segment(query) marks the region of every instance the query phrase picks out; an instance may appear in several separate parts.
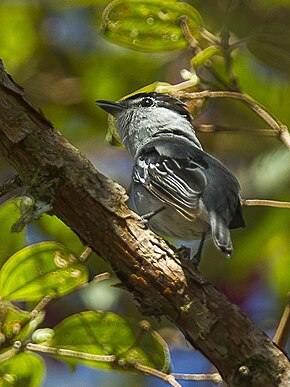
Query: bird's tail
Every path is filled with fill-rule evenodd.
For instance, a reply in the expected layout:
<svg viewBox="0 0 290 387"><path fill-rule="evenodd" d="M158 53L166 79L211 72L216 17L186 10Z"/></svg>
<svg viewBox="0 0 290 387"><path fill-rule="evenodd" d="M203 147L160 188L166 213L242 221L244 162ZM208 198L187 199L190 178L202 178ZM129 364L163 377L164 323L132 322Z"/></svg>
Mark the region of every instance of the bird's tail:
<svg viewBox="0 0 290 387"><path fill-rule="evenodd" d="M229 257L232 255L233 249L229 230L228 226L225 224L224 220L214 214L211 214L210 218L212 234L213 239L216 246L224 253Z"/></svg>

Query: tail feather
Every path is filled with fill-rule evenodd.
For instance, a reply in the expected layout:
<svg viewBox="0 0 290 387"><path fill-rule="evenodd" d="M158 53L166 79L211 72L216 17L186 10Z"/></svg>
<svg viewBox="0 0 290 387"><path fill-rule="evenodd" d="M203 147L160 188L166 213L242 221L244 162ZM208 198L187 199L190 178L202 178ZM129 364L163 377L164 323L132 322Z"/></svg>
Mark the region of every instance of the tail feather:
<svg viewBox="0 0 290 387"><path fill-rule="evenodd" d="M230 234L229 229L225 223L222 218L215 216L217 215L212 214L210 218L211 218L211 227L213 240L216 246L224 253L229 257L232 255L233 249Z"/></svg>

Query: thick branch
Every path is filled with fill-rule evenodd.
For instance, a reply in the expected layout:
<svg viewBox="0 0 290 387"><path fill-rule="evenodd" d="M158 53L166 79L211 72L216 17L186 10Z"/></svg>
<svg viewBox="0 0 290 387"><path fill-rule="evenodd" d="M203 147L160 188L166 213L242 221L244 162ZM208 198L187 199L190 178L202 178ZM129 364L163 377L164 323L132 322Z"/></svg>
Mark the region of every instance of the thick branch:
<svg viewBox="0 0 290 387"><path fill-rule="evenodd" d="M134 295L144 313L157 316L165 315L183 332L187 340L204 354L218 369L226 382L231 386L287 386L288 361L285 355L263 332L256 328L240 309L231 303L216 289L175 252L173 248L145 227L127 207L125 203L127 198L124 189L96 171L88 160L66 141L63 137L40 112L34 110L24 98L21 90L0 68L0 152L15 168L24 184L30 188L30 192L37 200L51 202L54 213L76 232L82 241L111 263L121 281Z"/></svg>

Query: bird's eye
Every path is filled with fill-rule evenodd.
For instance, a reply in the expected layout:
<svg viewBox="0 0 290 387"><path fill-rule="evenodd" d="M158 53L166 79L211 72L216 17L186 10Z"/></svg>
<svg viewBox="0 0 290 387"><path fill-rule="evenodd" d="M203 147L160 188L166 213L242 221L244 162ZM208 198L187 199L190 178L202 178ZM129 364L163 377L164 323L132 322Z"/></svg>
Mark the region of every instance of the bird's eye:
<svg viewBox="0 0 290 387"><path fill-rule="evenodd" d="M149 107L153 105L154 104L154 100L153 102L152 98L147 97L141 100L141 106L144 107Z"/></svg>

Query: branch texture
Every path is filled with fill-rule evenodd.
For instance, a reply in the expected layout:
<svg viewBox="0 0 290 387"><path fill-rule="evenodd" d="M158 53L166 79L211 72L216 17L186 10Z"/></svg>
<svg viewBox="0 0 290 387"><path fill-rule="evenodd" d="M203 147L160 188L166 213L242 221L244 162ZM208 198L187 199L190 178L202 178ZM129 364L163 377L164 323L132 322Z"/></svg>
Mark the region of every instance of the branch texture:
<svg viewBox="0 0 290 387"><path fill-rule="evenodd" d="M36 201L51 204L54 213L70 227L86 245L90 245L94 251L110 262L117 275L138 302L143 313L158 316L167 316L184 334L187 340L207 357L217 368L226 382L231 386L288 386L289 366L287 357L264 333L257 328L237 306L233 305L197 271L172 247L145 227L136 215L128 209L125 202L127 198L124 189L95 170L91 163L60 134L45 117L25 100L22 89L14 83L1 66L0 71L0 152L16 170L27 189L27 193L33 196Z"/></svg>

